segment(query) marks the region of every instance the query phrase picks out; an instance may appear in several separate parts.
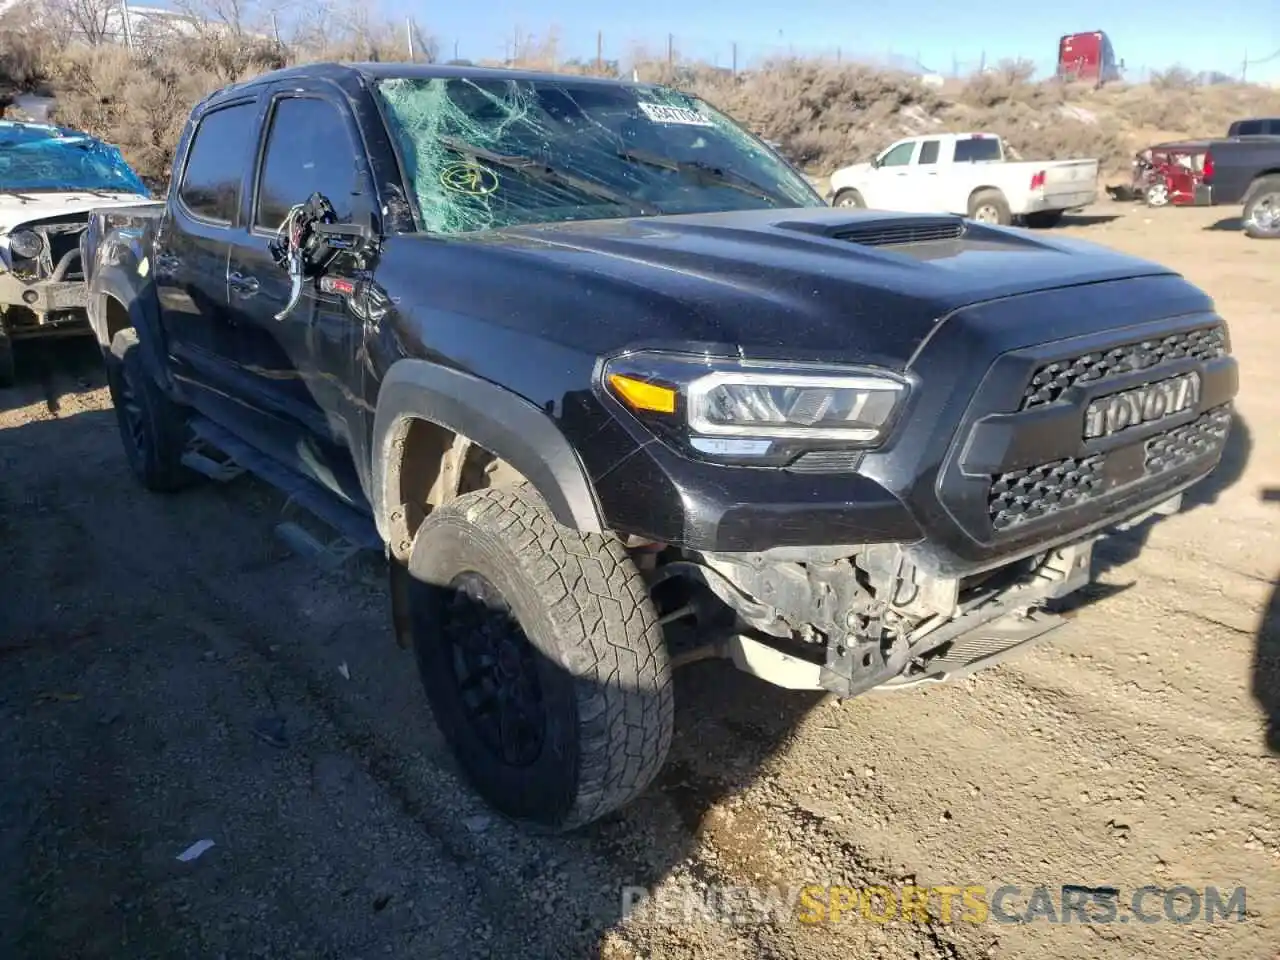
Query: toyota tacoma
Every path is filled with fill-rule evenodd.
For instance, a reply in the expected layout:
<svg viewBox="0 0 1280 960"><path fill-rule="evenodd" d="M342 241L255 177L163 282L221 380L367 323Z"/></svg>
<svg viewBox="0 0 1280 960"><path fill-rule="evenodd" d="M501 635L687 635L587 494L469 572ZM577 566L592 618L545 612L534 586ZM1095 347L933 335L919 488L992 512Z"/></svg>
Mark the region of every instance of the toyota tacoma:
<svg viewBox="0 0 1280 960"><path fill-rule="evenodd" d="M114 204L129 205L149 199L148 189L115 148L77 130L46 124L0 119L0 388L11 385L17 373L12 344L15 340L90 335L79 243L90 209Z"/></svg>
<svg viewBox="0 0 1280 960"><path fill-rule="evenodd" d="M1181 493L1216 467L1230 427L1238 376L1226 326L1207 295L1167 268L1092 245L959 218L831 207L771 148L703 101L659 85L466 67L329 64L290 68L215 92L195 107L183 132L165 200L94 215L83 242L92 322L102 347L127 460L145 487L158 492L249 471L279 486L338 532L333 549L372 545L388 557L391 624L413 651L436 721L477 791L507 816L551 830L573 829L622 806L646 788L662 765L673 733L672 668L716 656L781 687L829 691L841 698L958 675L1043 636L1064 618L1057 602L1089 582L1092 546L1106 532L1177 508Z"/></svg>

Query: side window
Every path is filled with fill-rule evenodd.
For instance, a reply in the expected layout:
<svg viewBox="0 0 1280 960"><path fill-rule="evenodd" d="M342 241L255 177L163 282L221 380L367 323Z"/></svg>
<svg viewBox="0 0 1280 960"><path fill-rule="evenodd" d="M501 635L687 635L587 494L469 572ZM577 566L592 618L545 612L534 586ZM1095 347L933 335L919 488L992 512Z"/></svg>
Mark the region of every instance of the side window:
<svg viewBox="0 0 1280 960"><path fill-rule="evenodd" d="M1239 124L1236 135L1241 136L1245 136L1254 135L1262 133L1262 123L1259 121L1246 121Z"/></svg>
<svg viewBox="0 0 1280 960"><path fill-rule="evenodd" d="M242 173L256 134L257 103L243 103L209 112L199 122L189 149L178 197L189 212L203 219L229 224L235 219Z"/></svg>
<svg viewBox="0 0 1280 960"><path fill-rule="evenodd" d="M920 153L916 163L923 165L936 163L939 155L939 141L926 141L922 143Z"/></svg>
<svg viewBox="0 0 1280 960"><path fill-rule="evenodd" d="M916 142L908 141L896 145L885 154L881 161L881 166L900 166L909 164Z"/></svg>
<svg viewBox="0 0 1280 960"><path fill-rule="evenodd" d="M280 226L292 206L306 201L314 191L323 194L332 204L340 220L350 221L354 211L353 197L360 189L355 148L343 117L336 106L325 100L305 97L286 97L276 101L259 179L254 221L256 227L274 230Z"/></svg>

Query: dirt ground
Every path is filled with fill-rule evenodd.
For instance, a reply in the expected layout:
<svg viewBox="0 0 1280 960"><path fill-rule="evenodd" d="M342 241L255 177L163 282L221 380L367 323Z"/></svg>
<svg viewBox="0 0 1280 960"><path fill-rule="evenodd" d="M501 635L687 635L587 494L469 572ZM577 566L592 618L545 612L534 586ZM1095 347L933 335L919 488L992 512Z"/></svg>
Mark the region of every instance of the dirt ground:
<svg viewBox="0 0 1280 960"><path fill-rule="evenodd" d="M1112 542L1102 560L1104 589L1049 643L957 685L868 696L846 703L773 689L722 664L698 664L677 676L677 739L661 782L627 811L568 839L533 838L492 815L461 785L423 700L410 655L395 648L377 564L329 573L289 553L272 534L282 498L252 479L166 498L143 494L127 472L96 355L68 344L22 351L23 382L0 398L0 555L0 955L13 958L163 957L402 958L485 956L536 957L1023 958L1275 960L1280 942L1280 733L1276 733L1280 550L1280 245L1249 241L1216 210L1156 210L1104 205L1062 230L1172 265L1213 294L1229 322L1242 369L1240 416L1226 462L1174 519ZM623 886L901 885L1020 885L1019 909L1033 885L1115 886L1125 919L1111 924L870 922L855 912L837 923L802 924L791 911L757 923L621 913ZM1123 905L1144 885L1248 888L1244 921L1131 923ZM176 857L202 838L216 845L189 863Z"/></svg>

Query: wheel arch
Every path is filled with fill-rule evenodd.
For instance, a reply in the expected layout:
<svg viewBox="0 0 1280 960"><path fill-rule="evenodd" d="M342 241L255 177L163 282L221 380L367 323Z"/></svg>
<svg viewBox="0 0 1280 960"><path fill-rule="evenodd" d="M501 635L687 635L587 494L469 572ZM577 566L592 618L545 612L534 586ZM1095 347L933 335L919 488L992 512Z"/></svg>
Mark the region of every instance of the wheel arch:
<svg viewBox="0 0 1280 960"><path fill-rule="evenodd" d="M1255 175L1250 182L1241 201L1242 207L1248 205L1260 191L1266 188L1268 181L1280 179L1280 165L1274 169L1263 171Z"/></svg>
<svg viewBox="0 0 1280 960"><path fill-rule="evenodd" d="M1002 188L993 184L984 184L975 187L970 191L966 199L967 206L971 206L976 196L982 192L991 191L999 194L1006 204L1008 204L1008 198Z"/></svg>
<svg viewBox="0 0 1280 960"><path fill-rule="evenodd" d="M558 523L582 532L599 533L605 529L595 492L574 449L548 414L513 392L468 373L423 360L403 358L392 365L379 390L371 440L371 490L375 522L382 537L397 554L406 523L411 534L421 520L405 516L413 492L422 497L426 489L413 489L430 482L421 472L422 461L442 458L455 448L455 437L490 453L525 478L547 504Z"/></svg>
<svg viewBox="0 0 1280 960"><path fill-rule="evenodd" d="M101 350L108 351L114 337L120 329L135 328L138 332L139 345L150 372L160 383L168 385L166 356L167 352L154 302L137 289L129 274L117 266L104 266L95 274L89 291L87 312L90 324Z"/></svg>

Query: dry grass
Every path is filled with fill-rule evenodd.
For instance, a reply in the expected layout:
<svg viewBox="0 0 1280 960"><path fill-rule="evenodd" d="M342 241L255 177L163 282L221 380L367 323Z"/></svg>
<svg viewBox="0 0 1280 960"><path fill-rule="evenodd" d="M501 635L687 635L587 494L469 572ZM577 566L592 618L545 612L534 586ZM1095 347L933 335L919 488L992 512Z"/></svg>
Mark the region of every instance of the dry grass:
<svg viewBox="0 0 1280 960"><path fill-rule="evenodd" d="M1029 65L1012 61L989 73L936 88L910 77L856 64L799 59L777 60L735 77L720 68L634 56L643 80L668 82L705 97L766 138L778 142L800 166L821 177L840 165L862 159L899 136L933 131L982 129L998 132L1026 159L1097 157L1111 174L1124 170L1133 151L1156 138L1220 135L1231 120L1248 115L1280 115L1280 90L1242 84L1198 85L1176 70L1147 85L1119 85L1098 90L1055 83L1031 83ZM290 51L261 41L214 34L161 46L148 56L131 56L120 47L77 47L56 43L48 33L13 23L0 25L0 99L28 89L57 95L57 120L115 142L145 178L161 182L167 175L173 150L187 112L200 97L222 85L287 63L318 59L403 59L403 45L387 30L366 29L336 42L317 34ZM522 44L516 65L576 73L601 73L593 63L560 59L554 34L540 43Z"/></svg>

